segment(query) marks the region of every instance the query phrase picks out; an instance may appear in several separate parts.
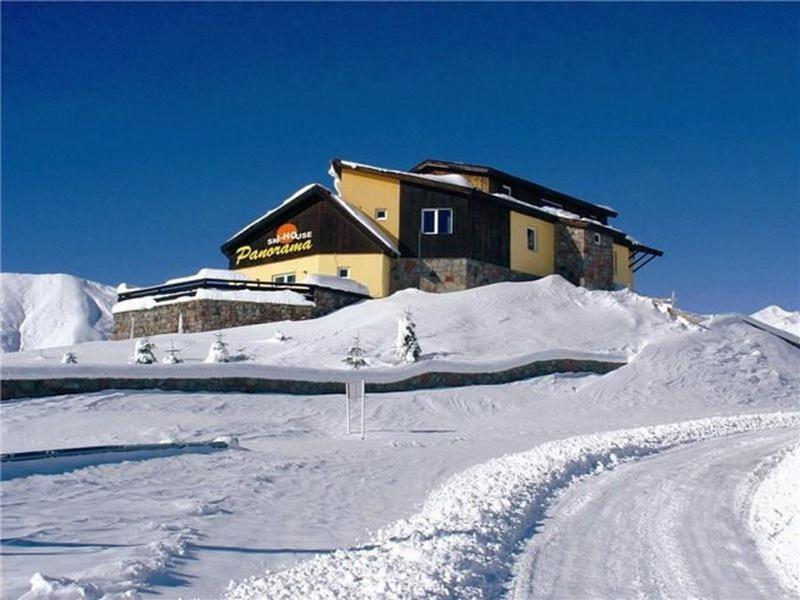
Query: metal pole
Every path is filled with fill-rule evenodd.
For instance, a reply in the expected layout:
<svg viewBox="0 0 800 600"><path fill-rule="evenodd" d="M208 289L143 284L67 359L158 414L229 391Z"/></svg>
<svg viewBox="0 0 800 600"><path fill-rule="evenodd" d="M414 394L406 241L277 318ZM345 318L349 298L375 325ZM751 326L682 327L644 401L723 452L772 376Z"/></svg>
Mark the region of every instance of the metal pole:
<svg viewBox="0 0 800 600"><path fill-rule="evenodd" d="M363 381L361 384L361 439L363 440L365 437L365 384Z"/></svg>
<svg viewBox="0 0 800 600"><path fill-rule="evenodd" d="M349 385L346 394L346 435L350 435L351 431L350 430L350 415L349 392Z"/></svg>

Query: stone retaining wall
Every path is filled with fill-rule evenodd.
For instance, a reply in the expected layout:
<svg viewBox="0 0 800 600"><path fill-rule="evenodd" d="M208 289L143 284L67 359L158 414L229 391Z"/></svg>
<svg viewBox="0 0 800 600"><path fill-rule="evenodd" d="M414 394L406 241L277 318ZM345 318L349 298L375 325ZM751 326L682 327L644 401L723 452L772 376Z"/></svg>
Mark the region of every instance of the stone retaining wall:
<svg viewBox="0 0 800 600"><path fill-rule="evenodd" d="M298 305L203 299L162 305L149 309L130 311L114 314L115 330L111 340L130 339L133 325L133 337L142 337L177 332L180 316L183 316L183 333L192 333L287 320L303 320L322 316L346 306L365 299L364 296L344 291L318 287L314 291L313 305Z"/></svg>
<svg viewBox="0 0 800 600"><path fill-rule="evenodd" d="M220 377L216 378L69 378L47 379L5 379L0 382L0 397L3 401L17 399L95 392L112 389L179 391L188 392L273 393L300 395L311 395L344 393L345 384L341 382L321 382L241 377ZM609 373L626 363L589 360L555 359L535 362L496 372L457 373L449 372L431 372L388 383L366 383L366 391L372 393L395 392L425 389L501 384L555 373L572 372Z"/></svg>

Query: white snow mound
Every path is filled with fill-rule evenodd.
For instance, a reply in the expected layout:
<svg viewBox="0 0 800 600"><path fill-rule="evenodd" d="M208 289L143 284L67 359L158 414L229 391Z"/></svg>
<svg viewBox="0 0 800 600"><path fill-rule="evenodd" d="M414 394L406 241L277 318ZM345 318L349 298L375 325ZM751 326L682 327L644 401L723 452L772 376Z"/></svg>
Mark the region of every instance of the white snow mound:
<svg viewBox="0 0 800 600"><path fill-rule="evenodd" d="M780 307L775 305L771 305L751 315L755 319L775 328L783 330L800 337L800 311L787 311Z"/></svg>
<svg viewBox="0 0 800 600"><path fill-rule="evenodd" d="M67 346L87 341L106 340L113 331L113 318L110 310L116 299L116 292L113 287L64 274L32 274L0 273L0 320L2 327L0 334L0 352L13 352L60 346Z"/></svg>

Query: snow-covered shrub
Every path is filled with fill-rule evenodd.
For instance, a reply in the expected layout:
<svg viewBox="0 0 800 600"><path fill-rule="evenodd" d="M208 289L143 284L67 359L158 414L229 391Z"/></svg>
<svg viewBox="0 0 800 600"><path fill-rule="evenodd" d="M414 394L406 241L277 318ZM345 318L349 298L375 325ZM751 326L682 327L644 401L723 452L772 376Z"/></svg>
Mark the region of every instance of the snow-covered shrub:
<svg viewBox="0 0 800 600"><path fill-rule="evenodd" d="M61 361L62 364L78 364L77 353L69 351L63 354Z"/></svg>
<svg viewBox="0 0 800 600"><path fill-rule="evenodd" d="M165 364L178 364L183 362L177 355L181 350L177 349L171 344L165 355L161 361Z"/></svg>
<svg viewBox="0 0 800 600"><path fill-rule="evenodd" d="M291 338L287 335L280 331L276 331L273 337L274 340L282 342L286 341Z"/></svg>
<svg viewBox="0 0 800 600"><path fill-rule="evenodd" d="M352 368L356 370L365 366L368 364L364 357L365 353L363 349L360 346L360 340L357 334L353 339L353 343L349 348L346 356L343 360L344 363L349 365Z"/></svg>
<svg viewBox="0 0 800 600"><path fill-rule="evenodd" d="M416 327L411 310L407 309L403 317L398 322L397 333L395 343L395 349L397 358L408 363L415 362L420 358L422 352L416 334Z"/></svg>
<svg viewBox="0 0 800 600"><path fill-rule="evenodd" d="M212 344L205 360L206 363L226 363L230 361L230 354L228 348L228 344L222 340L224 334L218 332L215 336L215 340Z"/></svg>
<svg viewBox="0 0 800 600"><path fill-rule="evenodd" d="M146 337L136 341L133 360L137 364L152 364L158 362L153 352L156 347L157 346Z"/></svg>

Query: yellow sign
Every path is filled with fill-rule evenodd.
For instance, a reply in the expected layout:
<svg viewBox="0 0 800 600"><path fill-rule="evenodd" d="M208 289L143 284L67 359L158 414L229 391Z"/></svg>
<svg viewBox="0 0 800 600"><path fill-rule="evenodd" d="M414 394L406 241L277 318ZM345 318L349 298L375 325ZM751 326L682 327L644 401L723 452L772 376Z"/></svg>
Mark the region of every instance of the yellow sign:
<svg viewBox="0 0 800 600"><path fill-rule="evenodd" d="M312 231L299 232L296 226L292 223L285 223L276 230L276 236L266 240L265 248L254 248L248 245L237 248L236 253L236 267L243 261L255 261L309 250L313 249Z"/></svg>

